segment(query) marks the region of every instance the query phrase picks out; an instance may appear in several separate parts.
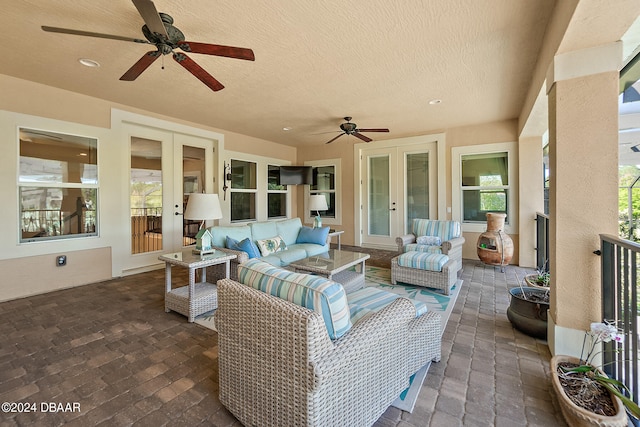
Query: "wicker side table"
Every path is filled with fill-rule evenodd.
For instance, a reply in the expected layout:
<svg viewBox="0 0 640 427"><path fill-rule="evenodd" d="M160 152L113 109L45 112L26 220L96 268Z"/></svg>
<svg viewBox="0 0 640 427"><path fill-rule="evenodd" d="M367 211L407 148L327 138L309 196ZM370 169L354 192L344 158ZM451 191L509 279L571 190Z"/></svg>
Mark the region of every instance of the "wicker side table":
<svg viewBox="0 0 640 427"><path fill-rule="evenodd" d="M159 257L160 260L165 262L165 312L175 311L188 317L188 322L193 322L196 316L217 308L217 285L206 281L206 267L214 265L224 264L226 268L226 277L229 278L230 266L230 260L235 258L236 254L230 254L218 250L214 253L202 256L194 253L189 249L181 252L166 254ZM171 270L174 265L189 269L189 282L187 286L172 288ZM195 283L196 270L201 269L201 282Z"/></svg>

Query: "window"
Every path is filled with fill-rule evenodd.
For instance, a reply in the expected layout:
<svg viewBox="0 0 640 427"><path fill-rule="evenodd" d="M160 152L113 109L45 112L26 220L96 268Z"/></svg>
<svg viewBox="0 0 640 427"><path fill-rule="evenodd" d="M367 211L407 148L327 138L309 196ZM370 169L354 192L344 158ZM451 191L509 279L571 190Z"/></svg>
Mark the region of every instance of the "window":
<svg viewBox="0 0 640 427"><path fill-rule="evenodd" d="M505 233L517 233L518 228L517 207L514 201L518 200L518 178L514 169L518 164L518 146L516 142L502 142L497 143L478 145L457 146L451 148L452 161L451 165L452 193L451 206L452 210L451 219L461 222L463 232L484 232L486 228L486 212L499 212L506 213Z"/></svg>
<svg viewBox="0 0 640 427"><path fill-rule="evenodd" d="M462 199L463 221L468 222L486 222L486 212L496 212L507 213L509 193L508 155L505 151L500 153L472 154L461 156L462 187Z"/></svg>
<svg viewBox="0 0 640 427"><path fill-rule="evenodd" d="M280 185L280 166L274 165L268 165L267 188L267 203L268 207L267 212L269 219L276 218L285 218L287 215L287 185Z"/></svg>
<svg viewBox="0 0 640 427"><path fill-rule="evenodd" d="M319 212L323 222L327 224L341 224L340 199L340 191L339 193L341 179L340 170L340 159L325 160L309 162L305 162L305 165L312 166L312 183L309 187L304 207L308 206L308 196L320 194L325 196L327 202L328 210ZM305 222L312 222L317 214L316 212L305 208Z"/></svg>
<svg viewBox="0 0 640 427"><path fill-rule="evenodd" d="M97 139L63 134L52 132L21 128L19 142L19 215L21 223L20 242L27 242L97 235L98 172L97 168Z"/></svg>
<svg viewBox="0 0 640 427"><path fill-rule="evenodd" d="M232 159L231 160L231 221L255 221L257 217L256 214L257 173L257 164L254 162Z"/></svg>

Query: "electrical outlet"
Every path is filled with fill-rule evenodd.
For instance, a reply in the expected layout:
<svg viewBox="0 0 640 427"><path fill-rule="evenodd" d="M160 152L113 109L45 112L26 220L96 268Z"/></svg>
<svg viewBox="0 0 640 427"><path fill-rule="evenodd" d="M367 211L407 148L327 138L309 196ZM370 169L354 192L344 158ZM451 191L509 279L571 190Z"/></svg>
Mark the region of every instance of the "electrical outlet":
<svg viewBox="0 0 640 427"><path fill-rule="evenodd" d="M67 261L67 256L65 255L61 255L56 257L56 264L58 267L65 266Z"/></svg>

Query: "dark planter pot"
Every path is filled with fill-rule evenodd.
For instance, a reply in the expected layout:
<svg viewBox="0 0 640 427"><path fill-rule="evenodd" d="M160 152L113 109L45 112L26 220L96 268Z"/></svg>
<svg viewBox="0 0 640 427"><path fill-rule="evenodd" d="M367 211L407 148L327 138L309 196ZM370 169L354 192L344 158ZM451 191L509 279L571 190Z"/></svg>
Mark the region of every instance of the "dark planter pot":
<svg viewBox="0 0 640 427"><path fill-rule="evenodd" d="M510 305L507 311L507 317L515 328L524 333L530 336L541 339L547 339L547 311L550 303L541 301L548 292L546 289L530 287L517 287L510 289L511 299ZM527 299L522 296L524 291Z"/></svg>

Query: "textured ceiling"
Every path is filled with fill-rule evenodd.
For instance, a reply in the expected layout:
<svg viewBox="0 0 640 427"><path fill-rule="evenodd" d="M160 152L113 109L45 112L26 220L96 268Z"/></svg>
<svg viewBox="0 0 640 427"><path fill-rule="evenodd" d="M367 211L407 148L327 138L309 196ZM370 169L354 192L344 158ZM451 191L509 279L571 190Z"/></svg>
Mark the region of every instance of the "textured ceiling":
<svg viewBox="0 0 640 427"><path fill-rule="evenodd" d="M417 135L459 126L516 118L521 110L555 0L361 0L355 1L325 0L321 2L249 0L239 2L227 0L154 1L158 11L170 14L187 40L251 48L255 52L256 62L194 54L189 56L226 86L215 94L166 55L156 62L132 83L118 80L151 46L120 41L43 32L42 25L141 38L142 19L130 0L89 1L65 0L22 0L3 3L3 32L1 73L206 125L294 146L320 145L335 136L327 132L338 131L343 116L351 116L360 128L390 128L391 133L365 134L376 140ZM78 58L90 58L102 64L98 69L80 66ZM429 105L430 99L442 99L441 105ZM285 133L283 127L294 128Z"/></svg>

